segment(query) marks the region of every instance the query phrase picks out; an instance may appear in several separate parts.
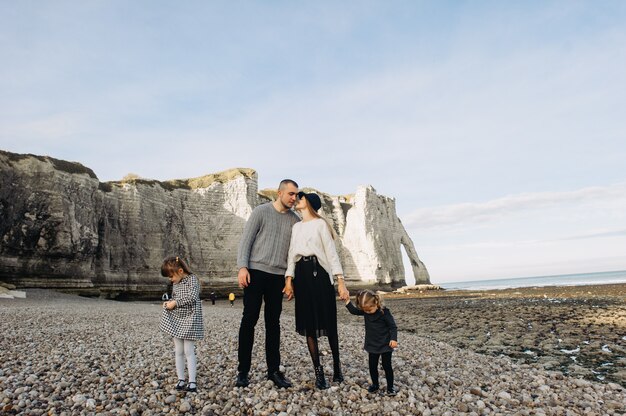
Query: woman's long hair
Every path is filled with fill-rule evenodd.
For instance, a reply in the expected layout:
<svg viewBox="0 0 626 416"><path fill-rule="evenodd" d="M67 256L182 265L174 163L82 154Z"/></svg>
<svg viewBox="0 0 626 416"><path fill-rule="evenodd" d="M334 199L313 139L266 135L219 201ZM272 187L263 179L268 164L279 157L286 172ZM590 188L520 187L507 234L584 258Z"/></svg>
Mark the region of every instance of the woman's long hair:
<svg viewBox="0 0 626 416"><path fill-rule="evenodd" d="M303 196L305 200L307 209L309 212L313 217L321 219L325 221L327 225L331 235L334 241L337 237L337 235L333 228L328 220L317 213L312 207L308 200Z"/></svg>

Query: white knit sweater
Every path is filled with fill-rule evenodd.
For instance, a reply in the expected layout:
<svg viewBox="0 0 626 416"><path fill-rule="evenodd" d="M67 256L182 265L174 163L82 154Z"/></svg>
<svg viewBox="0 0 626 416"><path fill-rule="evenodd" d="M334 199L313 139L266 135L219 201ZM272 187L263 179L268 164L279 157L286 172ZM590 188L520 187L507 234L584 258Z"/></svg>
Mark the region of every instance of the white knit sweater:
<svg viewBox="0 0 626 416"><path fill-rule="evenodd" d="M294 277L295 265L303 256L316 256L320 265L328 272L332 283L334 283L333 275L343 275L343 271L331 233L325 220L321 219L313 219L315 220L303 221L294 224L292 231L288 256L287 269L285 276Z"/></svg>

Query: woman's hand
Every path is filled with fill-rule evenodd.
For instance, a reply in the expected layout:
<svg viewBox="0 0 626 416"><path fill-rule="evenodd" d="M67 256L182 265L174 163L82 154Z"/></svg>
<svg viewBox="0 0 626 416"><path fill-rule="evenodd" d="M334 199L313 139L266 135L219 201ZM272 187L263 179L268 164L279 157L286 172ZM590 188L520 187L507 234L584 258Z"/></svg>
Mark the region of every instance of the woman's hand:
<svg viewBox="0 0 626 416"><path fill-rule="evenodd" d="M396 347L397 349L398 344L396 340L391 340L389 344L390 347L395 349Z"/></svg>
<svg viewBox="0 0 626 416"><path fill-rule="evenodd" d="M346 287L344 281L343 276L339 275L337 275L338 281L338 288L339 296L341 300L348 301L350 300L350 296L349 292Z"/></svg>
<svg viewBox="0 0 626 416"><path fill-rule="evenodd" d="M163 307L168 310L171 310L175 308L176 306L176 302L175 300L171 300L163 303Z"/></svg>
<svg viewBox="0 0 626 416"><path fill-rule="evenodd" d="M285 285L282 292L287 296L287 300L290 301L294 296L292 282L292 277L288 276L285 280Z"/></svg>

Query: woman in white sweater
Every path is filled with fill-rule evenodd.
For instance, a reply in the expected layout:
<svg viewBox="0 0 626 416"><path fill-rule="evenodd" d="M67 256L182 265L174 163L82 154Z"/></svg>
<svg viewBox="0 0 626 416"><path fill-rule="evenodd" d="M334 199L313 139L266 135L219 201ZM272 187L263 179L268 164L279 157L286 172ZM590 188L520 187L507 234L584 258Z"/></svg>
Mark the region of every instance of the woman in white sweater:
<svg viewBox="0 0 626 416"><path fill-rule="evenodd" d="M293 226L288 257L288 262L284 292L290 301L295 296L296 331L305 337L315 370L317 388L322 389L328 388L319 356L318 339L321 335L328 337L333 359L333 382L343 382L339 356L339 346L337 328L337 313L334 283L336 277L339 295L342 300L349 300L349 293L345 286L342 269L334 242L334 232L328 223L317 212L321 207L321 201L318 194L299 192L296 207L303 219Z"/></svg>

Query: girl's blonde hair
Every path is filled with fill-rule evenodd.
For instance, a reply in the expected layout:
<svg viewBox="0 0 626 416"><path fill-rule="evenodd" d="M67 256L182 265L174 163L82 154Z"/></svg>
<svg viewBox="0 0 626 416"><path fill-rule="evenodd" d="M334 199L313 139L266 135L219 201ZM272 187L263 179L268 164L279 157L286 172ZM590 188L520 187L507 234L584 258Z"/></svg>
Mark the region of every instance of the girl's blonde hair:
<svg viewBox="0 0 626 416"><path fill-rule="evenodd" d="M182 269L184 273L189 274L193 274L189 267L187 263L181 258L177 256L170 256L165 259L161 267L161 275L164 277L169 277L171 276L180 269Z"/></svg>
<svg viewBox="0 0 626 416"><path fill-rule="evenodd" d="M313 208L308 200L304 196L301 198L305 199L307 209L309 212L313 217L321 219L325 221L327 225L331 235L334 241L337 237L337 235L333 228L328 220L317 213Z"/></svg>
<svg viewBox="0 0 626 416"><path fill-rule="evenodd" d="M358 292L356 296L356 305L358 309L362 310L364 306L375 306L379 310L383 311L384 305L382 297L377 293L371 290L366 289Z"/></svg>

